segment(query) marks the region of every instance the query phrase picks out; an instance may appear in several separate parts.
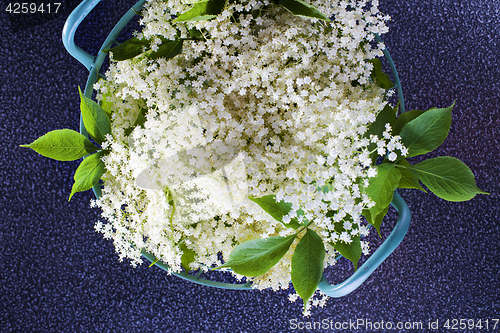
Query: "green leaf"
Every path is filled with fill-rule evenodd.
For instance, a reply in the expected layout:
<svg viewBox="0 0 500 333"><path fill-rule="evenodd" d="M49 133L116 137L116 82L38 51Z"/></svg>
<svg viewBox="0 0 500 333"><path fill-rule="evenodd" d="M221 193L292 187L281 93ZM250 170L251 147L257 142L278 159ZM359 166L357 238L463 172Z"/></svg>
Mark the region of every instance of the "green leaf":
<svg viewBox="0 0 500 333"><path fill-rule="evenodd" d="M150 268L156 264L161 260L157 258L155 258L155 260L151 262L151 263L148 267Z"/></svg>
<svg viewBox="0 0 500 333"><path fill-rule="evenodd" d="M320 191L324 193L327 193L333 190L333 185L330 183L326 183L323 187L319 187L318 186L317 191Z"/></svg>
<svg viewBox="0 0 500 333"><path fill-rule="evenodd" d="M380 138L382 138L386 123L393 125L396 121L396 110L392 108L389 104L385 104L387 105L381 110L377 116L375 121L369 125L367 130L364 135L365 138L369 139L371 135L376 135ZM374 165L379 155L376 150L378 144L374 143L370 143L367 148L368 151L374 151L370 155L371 160Z"/></svg>
<svg viewBox="0 0 500 333"><path fill-rule="evenodd" d="M142 53L150 47L150 41L146 39L139 39L136 37L134 37L117 46L110 49L103 50L103 52L113 52L113 59L117 61L121 61L131 59Z"/></svg>
<svg viewBox="0 0 500 333"><path fill-rule="evenodd" d="M196 21L209 20L214 18L222 12L224 8L225 0L205 0L194 3L193 7L180 15L172 21L177 22Z"/></svg>
<svg viewBox="0 0 500 333"><path fill-rule="evenodd" d="M80 88L79 87L79 91L81 99L80 107L84 124L86 129L89 134L97 143L101 145L105 140L105 135L111 132L110 121L106 113L101 106L91 99L84 96Z"/></svg>
<svg viewBox="0 0 500 333"><path fill-rule="evenodd" d="M141 108L140 112L139 113L138 117L135 122L134 125L135 126L139 126L143 127L144 123L145 123L146 119L147 108Z"/></svg>
<svg viewBox="0 0 500 333"><path fill-rule="evenodd" d="M370 208L370 214L373 216L377 216L388 207L392 200L394 191L398 187L401 176L401 174L394 164L390 163L383 163L375 167L377 170L377 175L369 179L369 184L365 191L366 194L375 202L375 206Z"/></svg>
<svg viewBox="0 0 500 333"><path fill-rule="evenodd" d="M108 93L102 94L102 99L100 103L101 108L105 111L109 118L111 118L111 114L113 113L112 106L113 108L113 104L109 102L109 98L112 96L112 92L109 90L106 92ZM102 80L104 79L99 79Z"/></svg>
<svg viewBox="0 0 500 333"><path fill-rule="evenodd" d="M426 111L418 110L412 110L401 114L396 120L392 129L392 134L395 135L399 135L404 125L416 118L425 112Z"/></svg>
<svg viewBox="0 0 500 333"><path fill-rule="evenodd" d="M403 168L399 168L400 174L401 172L401 177L400 182L398 188L418 189L422 191L427 192L420 184L417 176L406 168L405 167L412 165L405 159L403 159L398 162L398 166L399 165L403 166Z"/></svg>
<svg viewBox="0 0 500 333"><path fill-rule="evenodd" d="M323 273L323 263L325 255L325 248L321 238L315 231L308 229L297 245L294 253L292 259L291 277L294 288L303 300L305 306L310 298L317 289Z"/></svg>
<svg viewBox="0 0 500 333"><path fill-rule="evenodd" d="M452 118L451 113L454 103L450 107L441 109L431 109L423 113L403 126L400 133L402 143L408 150L407 158L414 156L425 154L432 151L441 145L446 138L450 128Z"/></svg>
<svg viewBox="0 0 500 333"><path fill-rule="evenodd" d="M74 182L70 196L68 200L69 202L75 193L85 191L90 189L97 184L99 180L105 171L105 165L101 160L102 152L98 152L98 153L90 155L81 162L74 175Z"/></svg>
<svg viewBox="0 0 500 333"><path fill-rule="evenodd" d="M330 19L324 14L310 4L304 1L300 0L279 0L279 4L288 11L294 15L299 16L315 18L323 20L330 22Z"/></svg>
<svg viewBox="0 0 500 333"><path fill-rule="evenodd" d="M68 129L62 129L60 130L56 130L49 132L27 145L21 145L21 147L26 147L32 149L43 156L61 161L71 161L79 159L89 154L98 150L98 149L91 141L81 134L75 131Z"/></svg>
<svg viewBox="0 0 500 333"><path fill-rule="evenodd" d="M390 89L390 88L394 87L394 83L390 79L389 75L382 71L382 64L380 60L381 59L376 58L369 60L373 65L373 69L371 74L371 78L376 82L378 86L386 90Z"/></svg>
<svg viewBox="0 0 500 333"><path fill-rule="evenodd" d="M362 252L360 240L360 235L351 236L351 243L346 243L339 240L331 245L344 257L352 262L354 266L355 270L357 270L359 260L361 257ZM340 234L345 231L344 227L342 223L336 223L334 228L337 233Z"/></svg>
<svg viewBox="0 0 500 333"><path fill-rule="evenodd" d="M300 224L296 218L291 219L290 223L284 223L282 219L287 214L290 212L292 205L291 203L287 203L283 201L276 202L276 197L273 193L273 195L267 195L259 198L255 198L249 197L250 200L256 203L265 211L269 214L276 220L282 223L287 227L295 229L299 228Z"/></svg>
<svg viewBox="0 0 500 333"><path fill-rule="evenodd" d="M174 57L182 52L183 40L181 39L177 39L172 41L163 41L161 45L160 44L157 51L148 50L144 55L148 58L153 60L154 59L162 58L169 59Z"/></svg>
<svg viewBox="0 0 500 333"><path fill-rule="evenodd" d="M223 265L217 268L230 267L235 273L251 277L262 275L275 265L285 254L293 242L295 235L285 237L269 237L265 239L256 239L245 242L235 247L231 253L228 261Z"/></svg>
<svg viewBox="0 0 500 333"><path fill-rule="evenodd" d="M188 29L190 36L197 39L202 39L204 38L202 32L199 30L195 28L190 28L192 29Z"/></svg>
<svg viewBox="0 0 500 333"><path fill-rule="evenodd" d="M126 136L129 136L132 132L137 126L143 127L144 124L146 120L146 118L145 116L147 112L147 109L142 107L137 118L133 126L126 129L124 132Z"/></svg>
<svg viewBox="0 0 500 333"><path fill-rule="evenodd" d="M185 243L180 243L180 247L183 252L182 256L181 257L181 265L182 267L185 271L187 273L191 270L190 265L191 263L195 262L196 252L186 246Z"/></svg>
<svg viewBox="0 0 500 333"><path fill-rule="evenodd" d="M159 45L157 50L153 51L150 46L151 42L150 40L142 39L140 40L134 37L116 47L103 51L109 51L113 52L114 60L120 61L130 59L142 54L149 59L153 59L164 58L169 59L174 57L182 52L183 39L170 40L162 39L162 44Z"/></svg>
<svg viewBox="0 0 500 333"><path fill-rule="evenodd" d="M386 123L393 125L396 121L396 111L387 103L384 108L379 112L374 122L370 124L363 137L370 138L370 135L376 135L382 137L384 130L385 132L385 127Z"/></svg>
<svg viewBox="0 0 500 333"><path fill-rule="evenodd" d="M406 166L407 169L415 173L426 187L439 197L449 201L466 201L471 199L477 194L490 194L483 191L476 186L474 175L470 169L461 161L452 157L446 156L440 157L432 158L410 166Z"/></svg>
<svg viewBox="0 0 500 333"><path fill-rule="evenodd" d="M390 206L386 206L381 212L374 216L370 213L370 210L363 210L362 214L371 225L374 226L378 233L381 238L380 227L383 221L383 219L387 214L389 207Z"/></svg>

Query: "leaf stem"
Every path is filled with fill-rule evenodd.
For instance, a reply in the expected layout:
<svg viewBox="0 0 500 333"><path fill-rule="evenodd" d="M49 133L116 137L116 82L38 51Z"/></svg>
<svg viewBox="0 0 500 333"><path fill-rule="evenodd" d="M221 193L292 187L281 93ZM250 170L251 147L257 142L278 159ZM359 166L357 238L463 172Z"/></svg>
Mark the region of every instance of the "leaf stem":
<svg viewBox="0 0 500 333"><path fill-rule="evenodd" d="M306 224L308 225L303 226L300 230L295 233L295 235L297 235L309 227L314 221L310 221Z"/></svg>
<svg viewBox="0 0 500 333"><path fill-rule="evenodd" d="M176 246L175 241L173 236L174 232L173 220L176 208L175 205L175 200L174 202L173 197L171 194L170 190L167 188L164 192L167 198L167 201L172 207L171 215L169 220L171 233L170 235L170 239L171 239L173 245ZM171 196L172 197L171 204L169 199Z"/></svg>

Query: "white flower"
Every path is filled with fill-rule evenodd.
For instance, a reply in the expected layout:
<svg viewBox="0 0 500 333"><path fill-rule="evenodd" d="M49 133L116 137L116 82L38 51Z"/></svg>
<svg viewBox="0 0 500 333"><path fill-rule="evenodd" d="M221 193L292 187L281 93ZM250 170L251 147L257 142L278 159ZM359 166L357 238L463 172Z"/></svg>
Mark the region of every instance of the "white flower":
<svg viewBox="0 0 500 333"><path fill-rule="evenodd" d="M372 168L369 168L368 171L367 175L369 179L370 178L374 177L378 174L377 173L376 169Z"/></svg>
<svg viewBox="0 0 500 333"><path fill-rule="evenodd" d="M366 228L359 225L359 214L374 204L359 188L358 181L368 186L368 179L376 176L367 146L376 142L378 155L394 158L394 148L406 155L407 150L387 124L383 137L364 138L364 133L385 105L384 90L372 86L352 87L351 81L369 82L371 65L368 60L381 55L382 45L368 44L373 32L384 33L387 18L379 13L375 2L365 11L363 2L332 2L321 0L313 2L326 16L337 18L332 23L311 24L316 20L295 16L268 1L236 1L214 20L177 24L170 18L189 9L192 2L176 0L148 0L141 21L144 27L138 36L153 41L152 48L160 47L162 41L189 35L188 29L196 27L207 37L204 41L184 40L182 53L171 59L150 60L141 58L112 63L105 79L96 84L98 96L107 95L107 101L113 105L112 128L104 146L112 151L103 160L106 166L105 181L102 198L94 204L100 207L105 221L96 223L96 229L113 240L119 258L129 258L134 266L141 262L140 251L131 244L139 245L169 265L173 271L181 271L181 242L187 244L197 255L195 266L202 269L221 264L217 256L219 251L226 260L235 245L255 238L292 235L295 230L283 227L301 214L326 243L340 240L350 244L354 235L367 233ZM292 250L265 275L249 279L258 288L287 288L290 280ZM292 205L292 210L279 222L247 197L260 197L270 194ZM147 110L144 126L135 128L128 137L124 132L135 123L142 109ZM146 184L141 176L145 170L154 171ZM335 252L332 247L325 262L334 263ZM341 223L346 232L335 233L335 223ZM260 10L267 6L255 20L250 12ZM236 22L232 16L235 10L241 12ZM333 217L326 215L330 211L337 211ZM321 306L323 300L311 303Z"/></svg>
<svg viewBox="0 0 500 333"><path fill-rule="evenodd" d="M400 150L402 155L405 156L407 156L408 152L407 148L406 147L402 147Z"/></svg>
<svg viewBox="0 0 500 333"><path fill-rule="evenodd" d="M349 244L349 243L353 242L352 241L351 237L348 232L344 231L340 234L340 240L344 242Z"/></svg>
<svg viewBox="0 0 500 333"><path fill-rule="evenodd" d="M347 230L351 230L352 226L352 223L348 221L345 221L343 225L344 229Z"/></svg>
<svg viewBox="0 0 500 333"><path fill-rule="evenodd" d="M391 152L388 156L389 161L395 161L397 158L397 154L393 152Z"/></svg>

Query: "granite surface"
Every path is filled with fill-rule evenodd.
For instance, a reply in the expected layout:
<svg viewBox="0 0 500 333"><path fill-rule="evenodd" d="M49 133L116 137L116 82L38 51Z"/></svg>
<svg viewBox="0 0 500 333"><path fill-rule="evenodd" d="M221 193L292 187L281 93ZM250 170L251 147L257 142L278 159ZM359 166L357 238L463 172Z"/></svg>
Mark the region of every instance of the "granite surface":
<svg viewBox="0 0 500 333"><path fill-rule="evenodd" d="M198 286L168 275L158 268L145 265L135 268L118 261L112 244L94 231L94 223L99 217L98 210L89 208L91 192L75 195L71 202L67 201L78 162L58 162L44 158L17 145L30 142L50 130L62 128L77 129L79 113L78 85L84 86L87 76L86 69L66 52L61 41L61 32L66 18L79 2L67 0L57 14L17 15L5 12L7 1L1 3L0 94L0 186L4 189L0 195L0 332L332 332L336 329L295 329L294 321L338 323L360 320L373 322L422 322L423 329L392 330L402 332L447 331L443 326L447 319L484 319L500 318L500 221L499 217L500 65L500 3L496 0L380 0L382 10L392 16L389 34L383 37L398 69L408 109L425 109L435 106L444 107L456 102L450 134L444 144L427 157L447 155L461 159L473 170L479 187L491 193L466 202L445 202L432 194L400 191L412 211L412 221L407 236L396 250L360 288L343 298L329 300L327 307L314 311L310 318L302 319L300 303L289 303L286 291L231 291ZM77 36L77 44L94 54L119 15L132 5L134 1L103 1L82 24ZM330 281L339 282L353 272L349 265L341 263L326 272ZM396 217L393 212L382 228L382 239L390 233ZM351 326L341 332L388 331ZM430 330L428 324L438 319L440 330ZM372 234L373 247L382 240ZM484 327L466 331L491 332Z"/></svg>

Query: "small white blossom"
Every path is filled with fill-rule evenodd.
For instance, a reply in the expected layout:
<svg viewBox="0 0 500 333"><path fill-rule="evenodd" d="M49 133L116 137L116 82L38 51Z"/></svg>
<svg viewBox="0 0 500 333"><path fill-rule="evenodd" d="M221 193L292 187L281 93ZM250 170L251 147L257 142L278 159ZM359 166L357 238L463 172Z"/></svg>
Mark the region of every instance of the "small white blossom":
<svg viewBox="0 0 500 333"><path fill-rule="evenodd" d="M376 169L372 168L369 168L368 171L367 175L369 179L370 178L374 177L378 174L377 173Z"/></svg>
<svg viewBox="0 0 500 333"><path fill-rule="evenodd" d="M218 252L226 261L236 244L262 237L293 235L294 230L283 226L298 217L312 222L311 227L323 238L328 249L325 264L335 264L335 252L328 242L352 243L352 236L368 234L366 227L360 226L359 214L375 204L359 189L358 180L367 186L370 178L376 176L368 149L369 143L376 143L376 153L395 161L398 149L406 157L407 151L388 123L381 138L377 136L364 137L366 130L385 106L384 90L371 85L353 87L351 82L369 83L372 65L369 60L382 55L383 44L372 44L373 33L385 33L388 18L378 11L375 0L367 11L365 1L313 2L326 16L336 18L332 23L314 24L315 20L296 16L268 1L236 1L213 20L177 23L171 18L192 8L192 0L147 0L141 21L143 29L136 37L153 41L151 46L154 51L166 40L188 37L192 27L204 32L204 40L184 40L182 53L173 58L149 60L144 57L111 63L105 79L94 85L100 99L106 93L106 102L113 106L111 131L102 147L111 151L103 160L105 167L103 196L91 204L101 208L104 221L96 223L96 230L113 240L119 259L129 258L133 266L142 262L139 248L143 248L170 266L172 272L181 271L182 242L197 254L193 268L207 269L220 264ZM264 275L248 279L257 288L288 289L293 251L288 251L280 261ZM291 205L291 211L279 222L248 198L271 195ZM145 123L126 136L126 130L134 125L142 110L146 110ZM323 306L327 297L310 301L312 305ZM346 231L335 233L335 223L341 223ZM267 9L254 19L251 12L262 10L263 5ZM362 242L363 253L368 252L368 245ZM238 21L232 17L235 11L239 12ZM326 215L335 210L334 216Z"/></svg>
<svg viewBox="0 0 500 333"><path fill-rule="evenodd" d="M390 152L390 154L388 156L389 161L395 161L397 158L397 154L393 152Z"/></svg>

